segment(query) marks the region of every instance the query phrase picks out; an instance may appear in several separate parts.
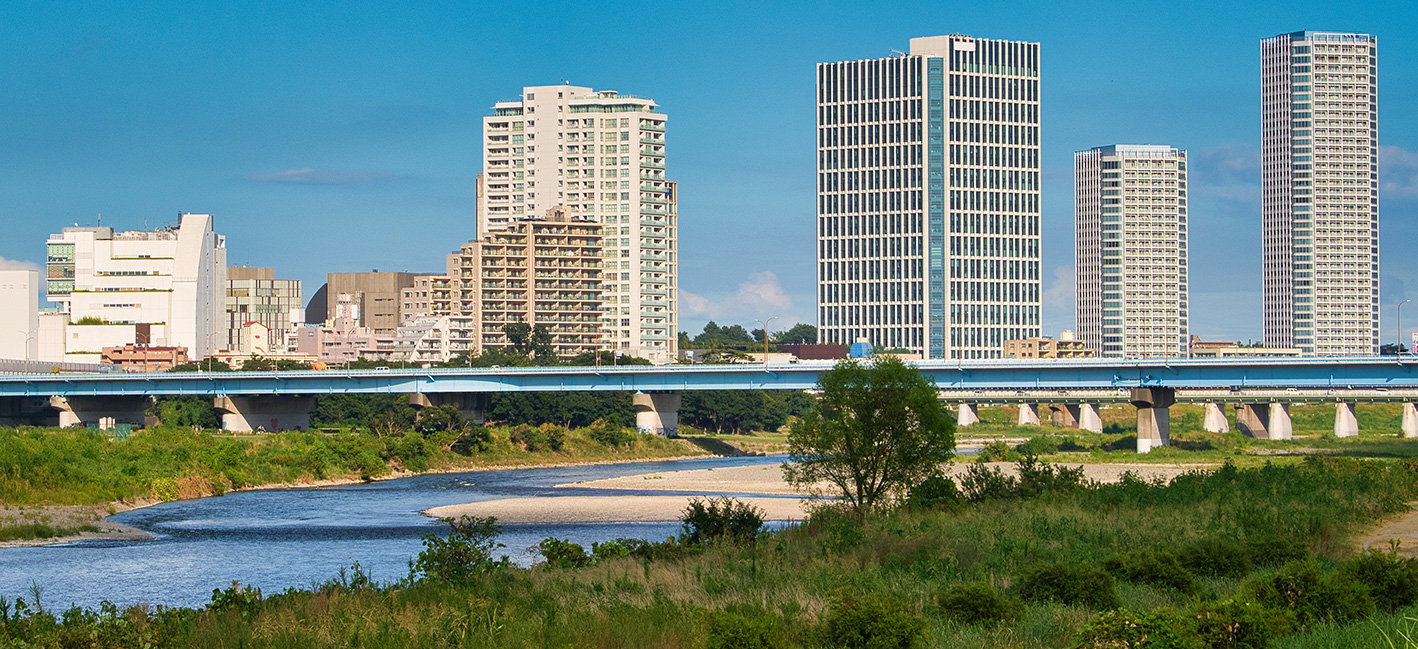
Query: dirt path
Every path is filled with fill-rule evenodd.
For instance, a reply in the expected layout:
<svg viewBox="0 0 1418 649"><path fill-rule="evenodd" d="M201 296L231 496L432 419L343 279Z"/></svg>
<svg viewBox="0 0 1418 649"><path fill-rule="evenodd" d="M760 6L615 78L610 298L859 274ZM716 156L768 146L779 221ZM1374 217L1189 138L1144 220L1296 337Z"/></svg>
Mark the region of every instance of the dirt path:
<svg viewBox="0 0 1418 649"><path fill-rule="evenodd" d="M1372 548L1383 551L1388 551L1394 541L1397 541L1398 553L1403 556L1410 557L1418 556L1418 503L1410 503L1412 510L1393 520L1381 524L1375 529L1360 535L1362 539L1360 550Z"/></svg>

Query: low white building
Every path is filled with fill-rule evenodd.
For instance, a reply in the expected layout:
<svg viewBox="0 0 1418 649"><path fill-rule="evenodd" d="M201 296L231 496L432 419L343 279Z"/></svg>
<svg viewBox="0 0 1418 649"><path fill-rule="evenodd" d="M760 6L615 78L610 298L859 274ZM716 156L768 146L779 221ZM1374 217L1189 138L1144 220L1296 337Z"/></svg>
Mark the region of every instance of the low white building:
<svg viewBox="0 0 1418 649"><path fill-rule="evenodd" d="M213 230L213 216L202 214L182 214L179 224L150 231L115 232L111 227L72 227L50 237L47 243L48 301L59 303L69 318L64 340L66 357L81 357L107 347L138 344L187 348L192 359L200 359L225 343L226 255L224 238Z"/></svg>
<svg viewBox="0 0 1418 649"><path fill-rule="evenodd" d="M478 331L476 318L472 316L445 316L419 316L398 328L395 359L415 363L443 363L462 353L476 353Z"/></svg>

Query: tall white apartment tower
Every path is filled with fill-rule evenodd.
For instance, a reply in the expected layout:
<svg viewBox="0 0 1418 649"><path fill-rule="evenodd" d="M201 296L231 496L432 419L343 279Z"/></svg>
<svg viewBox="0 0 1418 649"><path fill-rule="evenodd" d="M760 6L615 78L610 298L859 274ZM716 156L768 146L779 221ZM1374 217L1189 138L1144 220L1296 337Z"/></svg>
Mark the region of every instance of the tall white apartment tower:
<svg viewBox="0 0 1418 649"><path fill-rule="evenodd" d="M1378 157L1377 148L1377 38L1367 34L1301 31L1264 39L1261 44L1263 132L1263 231L1265 342L1269 347L1297 347L1306 355L1375 355L1379 346Z"/></svg>
<svg viewBox="0 0 1418 649"><path fill-rule="evenodd" d="M494 114L483 118L484 172L479 176L477 225L479 237L507 228L511 221L544 218L554 210L562 210L571 220L603 223L604 297L602 332L607 351L613 349L659 362L671 362L677 354L677 185L665 177L666 117L650 99L568 85L525 87L521 99L495 103Z"/></svg>
<svg viewBox="0 0 1418 649"><path fill-rule="evenodd" d="M903 348L932 359L1000 357L1002 341L1040 335L1039 44L951 35L910 39L910 54L867 60L821 63L817 67L817 266L820 343L845 344L864 338L879 348Z"/></svg>
<svg viewBox="0 0 1418 649"><path fill-rule="evenodd" d="M1110 145L1075 153L1075 253L1077 329L1081 338L1098 356L1120 358L1174 358L1188 355L1187 151L1168 146L1142 145Z"/></svg>

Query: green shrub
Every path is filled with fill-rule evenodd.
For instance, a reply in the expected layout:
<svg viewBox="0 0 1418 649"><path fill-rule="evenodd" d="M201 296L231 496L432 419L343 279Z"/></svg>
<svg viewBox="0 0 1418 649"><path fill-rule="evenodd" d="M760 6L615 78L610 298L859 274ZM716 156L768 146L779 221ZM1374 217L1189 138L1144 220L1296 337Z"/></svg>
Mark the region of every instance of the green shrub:
<svg viewBox="0 0 1418 649"><path fill-rule="evenodd" d="M450 446L451 451L464 455L487 451L491 446L493 439L491 429L483 426L470 425L464 427L454 442Z"/></svg>
<svg viewBox="0 0 1418 649"><path fill-rule="evenodd" d="M864 536L861 524L850 514L840 507L831 505L815 505L811 512L806 525L807 532L814 537L823 538L826 547L835 551L843 551L856 546L863 540Z"/></svg>
<svg viewBox="0 0 1418 649"><path fill-rule="evenodd" d="M1195 574L1214 577L1238 577L1250 571L1252 564L1246 547L1231 539L1203 538L1184 546L1179 553L1179 559L1182 565Z"/></svg>
<svg viewBox="0 0 1418 649"><path fill-rule="evenodd" d="M636 439L636 434L627 430L619 425L604 419L598 419L587 428L588 436L594 441L605 446L616 447L633 444Z"/></svg>
<svg viewBox="0 0 1418 649"><path fill-rule="evenodd" d="M502 531L493 517L482 518L465 516L457 519L445 518L440 520L450 526L449 537L443 538L431 533L423 537L423 548L413 565L413 574L427 580L436 580L457 583L464 582L472 575L511 565L507 558L493 559L493 551L506 546L494 540Z"/></svg>
<svg viewBox="0 0 1418 649"><path fill-rule="evenodd" d="M1019 475L1016 497L1023 498L1030 498L1050 493L1066 493L1078 490L1086 486L1087 482L1082 467L1062 467L1038 460L1032 456L1027 456L1020 459L1016 464Z"/></svg>
<svg viewBox="0 0 1418 649"><path fill-rule="evenodd" d="M1275 567L1306 559L1312 556L1308 546L1301 540L1294 538L1284 538L1276 536L1251 539L1245 543L1246 551L1253 564L1259 567Z"/></svg>
<svg viewBox="0 0 1418 649"><path fill-rule="evenodd" d="M910 507L918 509L954 509L964 503L964 497L951 478L937 475L926 479L909 491L907 502Z"/></svg>
<svg viewBox="0 0 1418 649"><path fill-rule="evenodd" d="M1003 441L993 441L981 448L976 457L975 462L979 463L988 462L1010 461L1010 462L1018 460L1020 456L1008 444Z"/></svg>
<svg viewBox="0 0 1418 649"><path fill-rule="evenodd" d="M990 625L1017 620L1022 615L1023 605L1018 599L1004 595L987 582L974 582L954 585L938 595L936 601L937 605L945 615L960 623Z"/></svg>
<svg viewBox="0 0 1418 649"><path fill-rule="evenodd" d="M759 611L746 613L727 611L706 611L702 616L702 622L707 643L706 649L776 649L790 646L782 628L781 619L777 616Z"/></svg>
<svg viewBox="0 0 1418 649"><path fill-rule="evenodd" d="M1230 599L1201 603L1191 609L1188 614L1195 638L1205 647L1232 649L1267 649L1271 639L1289 633L1291 628L1290 623L1282 612L1268 610L1258 603Z"/></svg>
<svg viewBox="0 0 1418 649"><path fill-rule="evenodd" d="M1106 611L1099 614L1087 624L1079 629L1075 649L1191 649L1196 646L1191 640L1186 621L1179 618L1176 613L1164 608L1150 613L1137 613L1129 611Z"/></svg>
<svg viewBox="0 0 1418 649"><path fill-rule="evenodd" d="M1032 437L1028 440L1016 446L1014 449L1017 453L1023 456L1035 456L1052 454L1057 453L1060 449L1060 441L1057 437L1040 435Z"/></svg>
<svg viewBox="0 0 1418 649"><path fill-rule="evenodd" d="M1318 623L1343 624L1366 616L1374 610L1374 605L1363 585L1346 579L1339 575L1326 576L1321 574L1317 563L1311 559L1292 562L1283 566L1273 574L1253 579L1243 585L1243 591L1253 594L1257 602L1267 607L1287 612L1301 628Z"/></svg>
<svg viewBox="0 0 1418 649"><path fill-rule="evenodd" d="M869 597L860 601L848 595L833 596L828 612L813 632L820 645L845 649L909 649L918 643L925 625L923 620L909 611L899 601L877 597Z"/></svg>
<svg viewBox="0 0 1418 649"><path fill-rule="evenodd" d="M607 559L628 556L631 554L631 547L627 539L614 539L604 542L592 542L592 555L598 559Z"/></svg>
<svg viewBox="0 0 1418 649"><path fill-rule="evenodd" d="M548 566L563 568L571 568L582 567L593 563L593 557L586 554L583 547L568 540L560 540L550 536L540 542L536 548Z"/></svg>
<svg viewBox="0 0 1418 649"><path fill-rule="evenodd" d="M1015 498L1017 494L1018 480L1012 476L1006 475L997 467L990 467L977 463L969 465L965 475L961 480L961 489L968 501L977 503L992 500L1006 500Z"/></svg>
<svg viewBox="0 0 1418 649"><path fill-rule="evenodd" d="M1391 612L1418 602L1418 560L1373 551L1369 551L1356 558L1345 562L1338 571L1337 578L1363 584L1377 607L1386 612Z"/></svg>
<svg viewBox="0 0 1418 649"><path fill-rule="evenodd" d="M764 524L764 512L760 509L742 501L726 497L703 499L693 497L682 513L680 519L683 525L683 535L687 544L698 544L713 539L726 539L735 543L749 542L757 538Z"/></svg>
<svg viewBox="0 0 1418 649"><path fill-rule="evenodd" d="M1015 594L1025 600L1037 602L1053 601L1069 605L1078 605L1103 610L1119 608L1121 604L1115 592L1113 579L1108 573L1090 564L1045 563L1026 574L1015 587Z"/></svg>
<svg viewBox="0 0 1418 649"><path fill-rule="evenodd" d="M1129 582L1169 588L1184 594L1194 593L1197 589L1197 583L1191 571L1184 567L1175 553L1168 551L1139 550L1130 553L1113 557L1104 562L1104 568L1115 577Z"/></svg>
<svg viewBox="0 0 1418 649"><path fill-rule="evenodd" d="M535 427L525 424L521 424L511 429L509 436L511 442L522 447L529 452L560 451L563 447L566 435L563 428L551 425L543 425L539 427Z"/></svg>

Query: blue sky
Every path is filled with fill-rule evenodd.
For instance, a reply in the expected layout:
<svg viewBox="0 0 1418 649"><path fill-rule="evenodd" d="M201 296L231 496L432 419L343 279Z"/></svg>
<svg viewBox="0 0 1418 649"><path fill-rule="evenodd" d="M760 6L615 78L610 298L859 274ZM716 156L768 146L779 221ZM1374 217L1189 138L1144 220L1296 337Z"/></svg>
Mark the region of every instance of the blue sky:
<svg viewBox="0 0 1418 649"><path fill-rule="evenodd" d="M1072 152L1107 143L1168 143L1191 151L1192 331L1209 339L1260 338L1259 39L1301 29L1364 31L1379 35L1383 338L1393 339L1394 303L1418 295L1418 263L1409 252L1418 232L1418 12L1409 3L1215 2L1170 3L990 2L865 3L443 3L13 2L0 10L0 265L42 262L45 235L75 222L137 229L172 222L180 211L212 213L228 242L230 263L276 267L278 276L305 280L307 296L332 272L379 270L440 271L443 255L473 236L473 177L480 168L480 120L495 100L517 97L522 86L562 81L655 98L670 117L668 173L680 182L682 323L695 332L708 320L748 323L775 315L774 329L813 319L813 63L883 56L907 48L909 37L951 33L1042 42L1045 333L1072 327ZM1416 303L1404 329L1418 328Z"/></svg>

